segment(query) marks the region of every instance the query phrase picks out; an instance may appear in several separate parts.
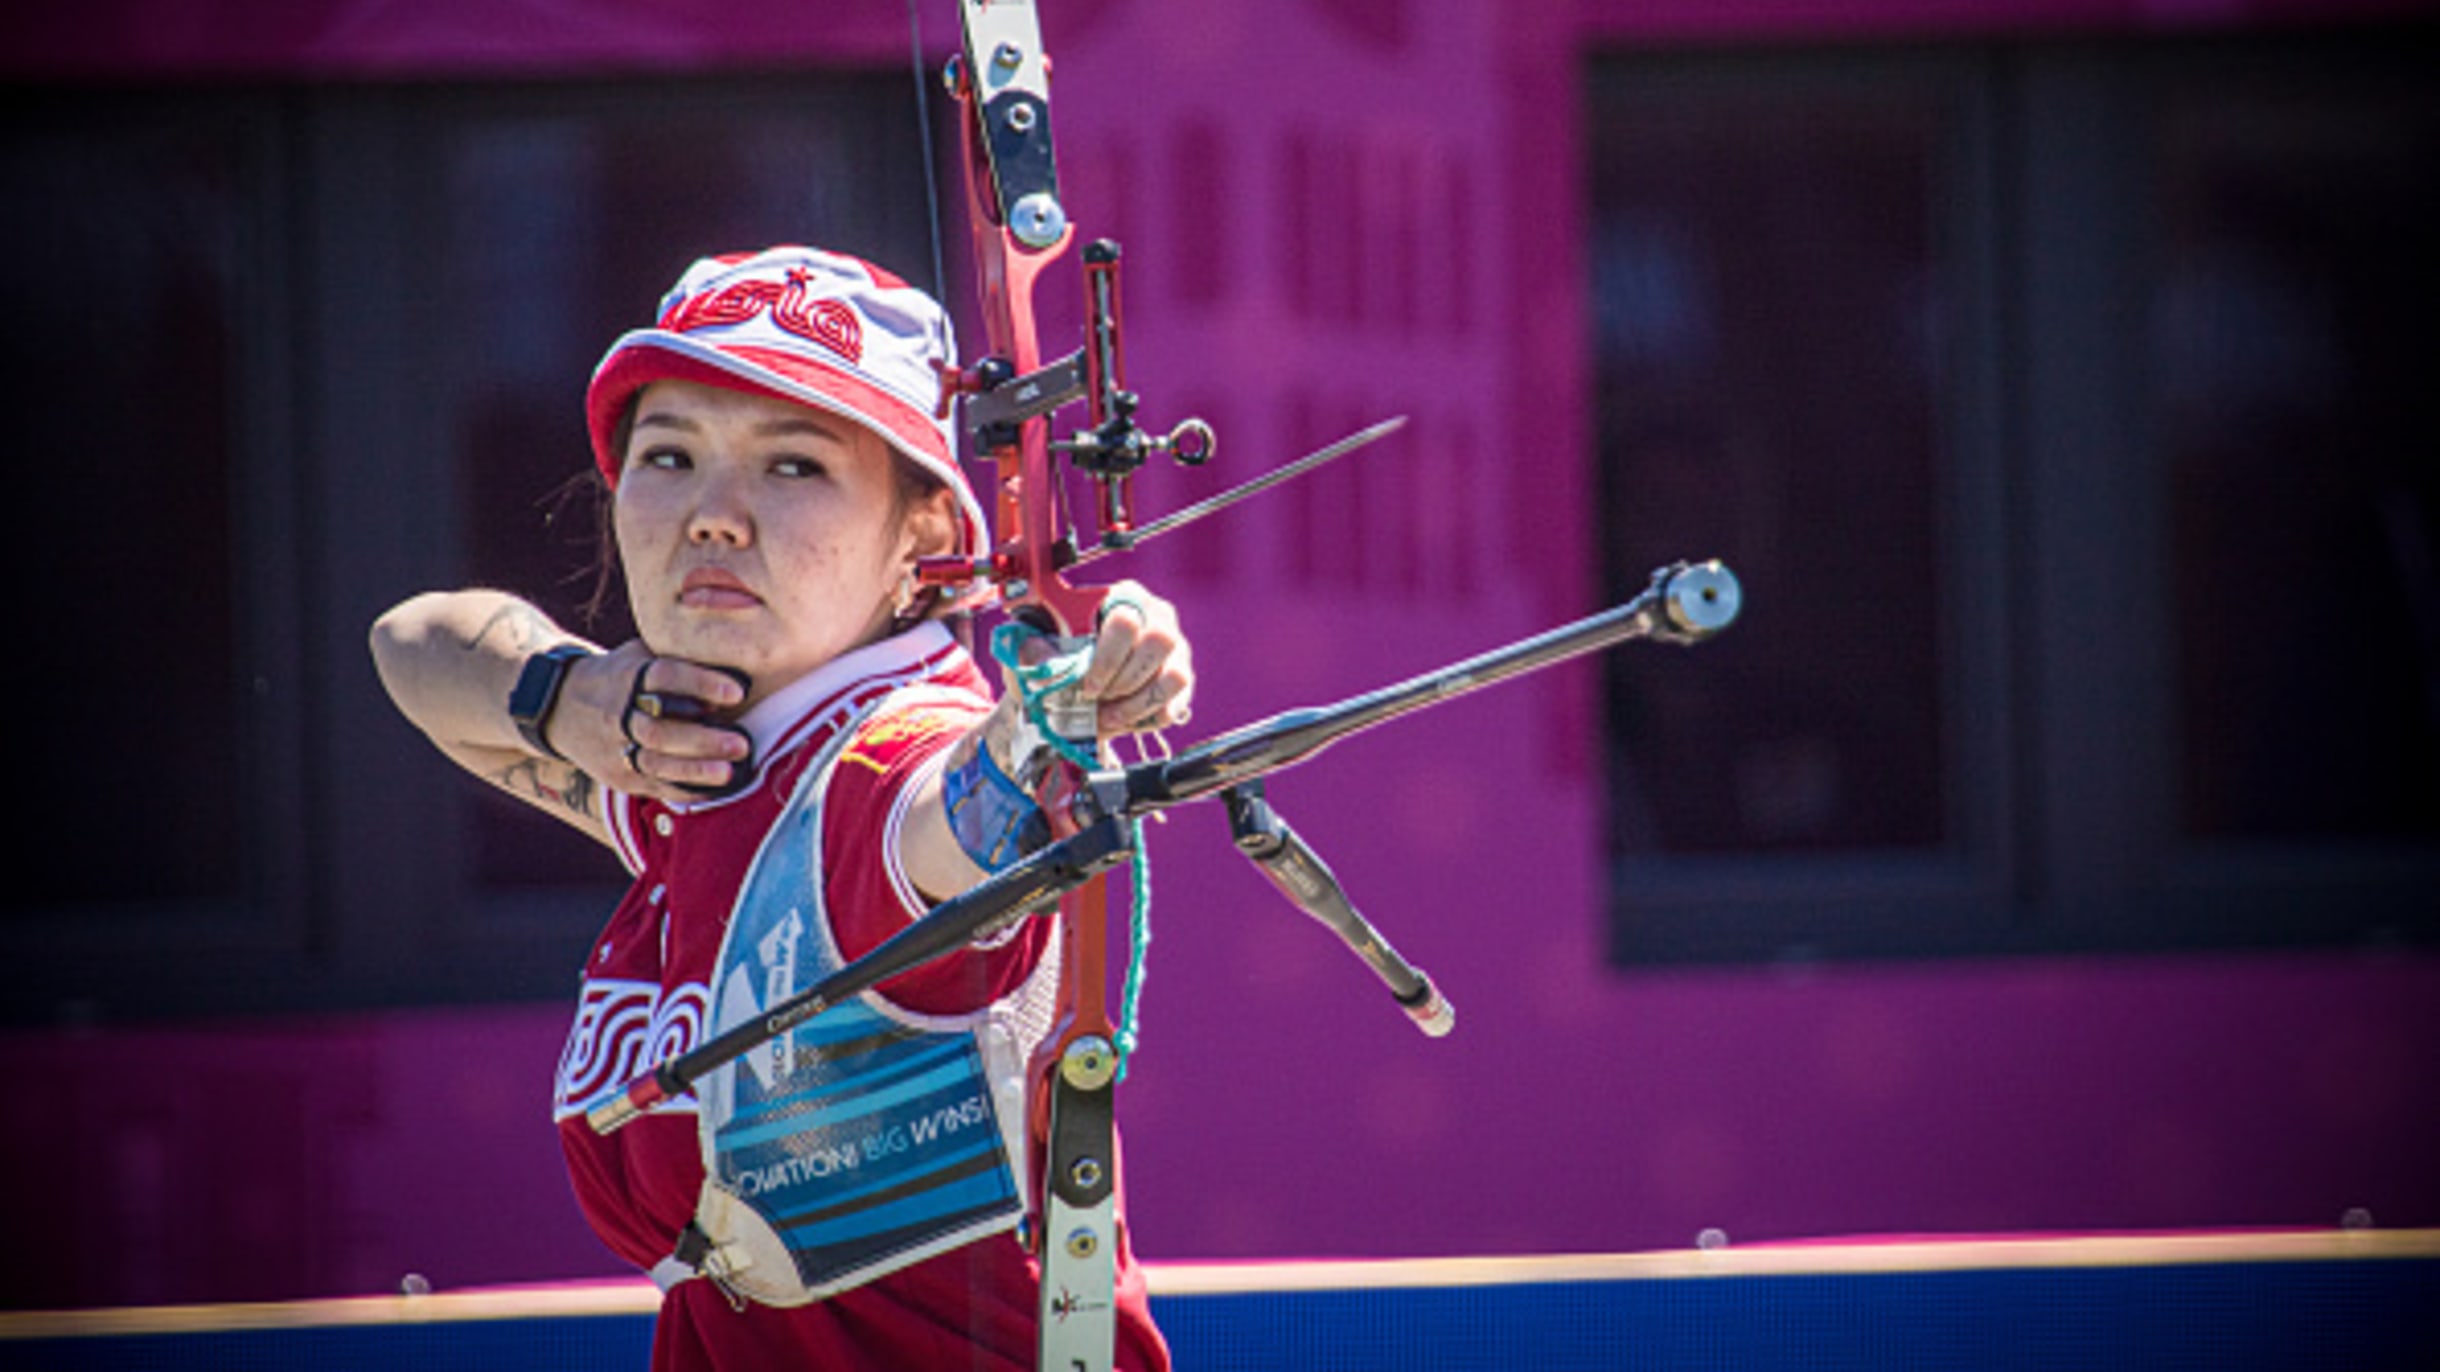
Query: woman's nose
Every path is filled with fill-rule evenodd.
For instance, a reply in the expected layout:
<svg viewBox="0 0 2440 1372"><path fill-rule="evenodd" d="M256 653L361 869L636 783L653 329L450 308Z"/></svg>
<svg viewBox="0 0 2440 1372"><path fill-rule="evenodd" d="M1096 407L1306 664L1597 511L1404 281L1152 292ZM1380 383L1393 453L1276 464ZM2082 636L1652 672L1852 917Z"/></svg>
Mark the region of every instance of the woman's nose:
<svg viewBox="0 0 2440 1372"><path fill-rule="evenodd" d="M716 543L741 548L750 543L753 535L752 509L742 480L730 474L709 472L698 486L698 497L689 516L687 532L689 541L698 544Z"/></svg>

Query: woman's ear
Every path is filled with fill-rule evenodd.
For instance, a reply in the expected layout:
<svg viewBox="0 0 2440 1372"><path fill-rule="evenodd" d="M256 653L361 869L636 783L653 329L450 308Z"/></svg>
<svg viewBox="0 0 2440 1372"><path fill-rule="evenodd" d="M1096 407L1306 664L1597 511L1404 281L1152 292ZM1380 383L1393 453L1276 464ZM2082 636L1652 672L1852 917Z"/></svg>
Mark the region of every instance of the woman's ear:
<svg viewBox="0 0 2440 1372"><path fill-rule="evenodd" d="M930 491L907 506L901 528L900 555L910 563L919 558L953 554L957 547L957 537L960 521L953 492L944 486Z"/></svg>

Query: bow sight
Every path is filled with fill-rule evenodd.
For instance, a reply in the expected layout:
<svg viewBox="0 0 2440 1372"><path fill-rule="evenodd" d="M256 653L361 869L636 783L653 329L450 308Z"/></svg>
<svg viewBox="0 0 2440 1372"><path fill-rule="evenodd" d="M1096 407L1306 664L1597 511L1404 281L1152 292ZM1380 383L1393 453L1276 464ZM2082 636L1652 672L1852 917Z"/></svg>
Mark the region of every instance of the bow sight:
<svg viewBox="0 0 2440 1372"><path fill-rule="evenodd" d="M1008 358L993 356L965 369L943 369L941 412L962 396L967 426L977 452L998 452L1022 447L1024 424L1082 400L1088 405L1088 428L1046 445L1095 481L1099 494L1099 545L1106 550L1124 549L1138 542L1129 479L1153 454L1166 454L1185 466L1200 466L1216 454L1217 438L1208 423L1191 417L1161 435L1145 431L1135 419L1141 397L1125 387L1123 328L1119 304L1120 245L1106 238L1090 243L1081 254L1086 292L1086 345L1023 376ZM988 562L979 568L965 559L926 559L918 574L927 584L948 585L979 577L998 579ZM1084 560L1071 527L1058 537L1055 561L1061 569Z"/></svg>

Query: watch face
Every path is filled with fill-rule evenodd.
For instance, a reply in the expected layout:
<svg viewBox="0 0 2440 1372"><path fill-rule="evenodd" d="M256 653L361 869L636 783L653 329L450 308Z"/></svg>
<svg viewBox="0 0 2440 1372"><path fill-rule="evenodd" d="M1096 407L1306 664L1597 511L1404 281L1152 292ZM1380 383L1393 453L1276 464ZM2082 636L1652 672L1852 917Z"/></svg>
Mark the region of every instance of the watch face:
<svg viewBox="0 0 2440 1372"><path fill-rule="evenodd" d="M564 644L529 658L521 671L508 703L508 712L520 735L528 744L549 757L557 758L561 756L545 739L541 726L554 704L568 666L574 659L589 654L581 645Z"/></svg>
<svg viewBox="0 0 2440 1372"><path fill-rule="evenodd" d="M509 712L519 723L530 723L536 716L547 687L560 674L560 665L546 654L538 654L527 659L513 688L509 704Z"/></svg>

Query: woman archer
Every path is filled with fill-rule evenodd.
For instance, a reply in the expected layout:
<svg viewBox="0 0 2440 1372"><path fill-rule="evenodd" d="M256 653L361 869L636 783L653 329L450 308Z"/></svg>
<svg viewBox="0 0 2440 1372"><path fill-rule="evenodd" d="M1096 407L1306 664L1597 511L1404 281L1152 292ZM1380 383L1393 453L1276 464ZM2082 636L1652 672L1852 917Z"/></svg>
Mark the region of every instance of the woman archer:
<svg viewBox="0 0 2440 1372"><path fill-rule="evenodd" d="M637 640L606 649L569 632L517 597L479 588L416 596L380 617L371 637L378 670L397 707L453 761L610 847L635 880L585 958L579 1008L558 1075L555 1114L579 1205L605 1244L662 1283L654 1368L1031 1368L1036 1346L1039 1271L1012 1236L1025 1195L1024 1064L1047 1028L1058 969L1050 922L1034 919L825 1013L611 1136L594 1135L582 1111L598 1094L835 970L1019 855L1035 812L1022 787L1015 692L999 700L945 621L959 606L916 580L920 558L986 553L989 530L932 402L954 344L939 304L867 262L813 249L784 247L696 262L665 298L655 324L617 339L591 379L586 412ZM1110 736L1184 721L1195 679L1173 609L1129 585L1110 596L1077 690ZM1156 1370L1169 1362L1121 1228L1117 1365Z"/></svg>

